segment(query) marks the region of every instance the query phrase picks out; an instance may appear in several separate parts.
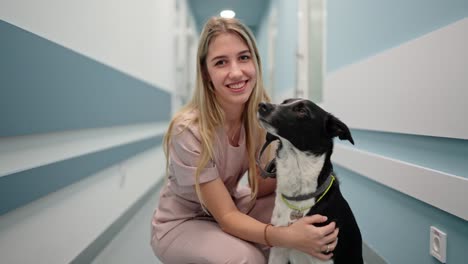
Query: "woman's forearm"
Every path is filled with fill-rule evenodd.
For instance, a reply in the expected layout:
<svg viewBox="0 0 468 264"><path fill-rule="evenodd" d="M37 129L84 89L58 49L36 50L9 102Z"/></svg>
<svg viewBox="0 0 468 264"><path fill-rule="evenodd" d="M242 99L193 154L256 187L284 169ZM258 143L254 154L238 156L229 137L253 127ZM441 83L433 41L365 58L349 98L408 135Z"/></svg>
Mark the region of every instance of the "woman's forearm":
<svg viewBox="0 0 468 264"><path fill-rule="evenodd" d="M266 179L262 179L259 175L258 178L258 192L257 196L258 198L269 195L270 194L274 192L276 188L276 179L270 178Z"/></svg>
<svg viewBox="0 0 468 264"><path fill-rule="evenodd" d="M223 231L237 237L245 240L262 244L267 245L267 243L265 240L265 228L267 224L261 222L239 211L228 214L218 222L219 223ZM269 226L267 230L266 234L268 241L271 245L283 247L289 247L287 231L287 227L279 227Z"/></svg>

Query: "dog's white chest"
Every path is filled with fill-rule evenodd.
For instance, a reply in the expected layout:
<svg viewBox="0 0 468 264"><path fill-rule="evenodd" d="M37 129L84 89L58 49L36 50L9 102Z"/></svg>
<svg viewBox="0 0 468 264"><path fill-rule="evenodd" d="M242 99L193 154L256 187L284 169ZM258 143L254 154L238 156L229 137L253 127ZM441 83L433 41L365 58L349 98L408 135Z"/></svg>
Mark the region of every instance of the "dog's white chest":
<svg viewBox="0 0 468 264"><path fill-rule="evenodd" d="M276 226L287 226L301 218L306 214L308 210L304 210L302 211L297 209L293 209L287 206L281 198L280 195L277 195L275 201L275 205L272 216L271 223ZM303 205L302 207L308 208L313 206L313 202L306 202L302 203L293 203L301 208L299 204Z"/></svg>
<svg viewBox="0 0 468 264"><path fill-rule="evenodd" d="M270 250L269 264L282 264L286 263L297 264L333 264L333 260L326 261L322 261L316 258L306 254L300 251L295 250L286 248L275 248L275 247ZM291 217L291 214L294 214L294 210L288 207L281 199L278 194L276 197L272 220L271 219L271 223L276 226L286 226L292 223L297 220ZM304 211L306 212L301 212L301 217L306 214L308 210ZM310 204L302 203L306 206L310 206Z"/></svg>
<svg viewBox="0 0 468 264"><path fill-rule="evenodd" d="M283 149L276 161L277 163L277 185L275 205L271 221L274 226L286 226L294 222L305 215L315 203L315 198L310 199L303 201L285 201L280 194L295 195L313 193L317 188L317 179L324 164L325 156L315 156L307 155L290 146L283 144ZM269 264L281 264L290 262L294 264L333 264L333 260L323 261L296 250L284 248L272 248L270 252Z"/></svg>
<svg viewBox="0 0 468 264"><path fill-rule="evenodd" d="M317 190L317 180L324 163L325 155L318 156L308 155L298 150L291 146L285 146L281 151L279 156L276 161L277 165L277 183L275 207L272 217L272 224L282 226L290 224L305 215L315 203L315 198L299 201L289 201L280 195L284 194L288 196L294 196L313 193Z"/></svg>

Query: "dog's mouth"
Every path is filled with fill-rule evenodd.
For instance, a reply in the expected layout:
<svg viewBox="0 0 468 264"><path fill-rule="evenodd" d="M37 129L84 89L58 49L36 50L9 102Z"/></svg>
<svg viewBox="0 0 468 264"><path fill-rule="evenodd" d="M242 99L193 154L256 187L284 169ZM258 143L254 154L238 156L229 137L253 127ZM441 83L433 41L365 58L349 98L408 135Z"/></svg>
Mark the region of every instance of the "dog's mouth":
<svg viewBox="0 0 468 264"><path fill-rule="evenodd" d="M257 117L259 121L260 125L268 124L268 121L264 117L259 114L261 113L257 113Z"/></svg>
<svg viewBox="0 0 468 264"><path fill-rule="evenodd" d="M276 136L277 134L277 129L271 125L267 119L259 115L258 116L260 126L264 128L267 132Z"/></svg>
<svg viewBox="0 0 468 264"><path fill-rule="evenodd" d="M265 117L259 112L257 112L257 117L260 124L264 129L268 129L267 128L266 126L270 126L269 122L266 117Z"/></svg>
<svg viewBox="0 0 468 264"><path fill-rule="evenodd" d="M273 135L277 136L278 132L278 130L272 123L272 115L274 111L276 106L272 104L266 103L260 103L259 106L257 113L257 117L259 121L260 126L262 127L268 132Z"/></svg>

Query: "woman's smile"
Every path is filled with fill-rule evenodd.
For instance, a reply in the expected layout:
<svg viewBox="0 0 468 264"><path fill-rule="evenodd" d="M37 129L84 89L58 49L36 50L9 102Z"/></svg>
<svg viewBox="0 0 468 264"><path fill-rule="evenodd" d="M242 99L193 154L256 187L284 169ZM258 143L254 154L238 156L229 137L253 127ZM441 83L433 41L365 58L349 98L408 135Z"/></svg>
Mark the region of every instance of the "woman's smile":
<svg viewBox="0 0 468 264"><path fill-rule="evenodd" d="M243 80L245 81L235 82L237 83L232 83L226 86L231 89L231 91L235 93L239 93L244 92L246 87L247 87L248 81L249 80Z"/></svg>

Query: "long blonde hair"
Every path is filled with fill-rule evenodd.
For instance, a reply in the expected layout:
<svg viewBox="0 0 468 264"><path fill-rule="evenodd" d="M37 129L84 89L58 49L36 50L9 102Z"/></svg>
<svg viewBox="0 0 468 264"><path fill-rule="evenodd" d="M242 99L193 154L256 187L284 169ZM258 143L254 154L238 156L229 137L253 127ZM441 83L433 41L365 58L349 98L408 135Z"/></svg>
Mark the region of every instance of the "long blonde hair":
<svg viewBox="0 0 468 264"><path fill-rule="evenodd" d="M258 186L256 176L256 168L255 155L258 149L258 143L264 141L265 137L265 132L259 125L257 118L257 110L258 104L262 101L271 101L263 86L261 62L256 44L252 32L237 19L229 19L218 17L213 17L205 24L200 37L197 56L197 69L196 86L191 101L175 114L165 135L163 145L166 156L166 172L169 164L169 147L172 135L171 135L174 124L185 114L194 110L198 110L198 116L195 120L191 120L190 124L197 123L200 134L202 151L195 175L195 187L198 198L204 209L204 203L201 193L199 180L201 172L211 159L214 161L214 148L215 130L224 124L224 112L214 96L214 90L208 76L206 61L209 46L212 40L221 33L233 33L241 37L248 47L251 52L256 71L256 83L248 100L242 116L242 121L245 128L246 142L249 164L248 174L249 184L252 191L251 198L255 200L258 190Z"/></svg>

